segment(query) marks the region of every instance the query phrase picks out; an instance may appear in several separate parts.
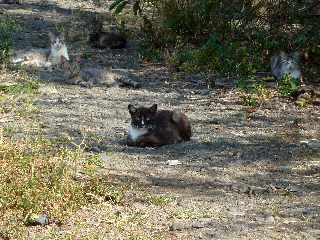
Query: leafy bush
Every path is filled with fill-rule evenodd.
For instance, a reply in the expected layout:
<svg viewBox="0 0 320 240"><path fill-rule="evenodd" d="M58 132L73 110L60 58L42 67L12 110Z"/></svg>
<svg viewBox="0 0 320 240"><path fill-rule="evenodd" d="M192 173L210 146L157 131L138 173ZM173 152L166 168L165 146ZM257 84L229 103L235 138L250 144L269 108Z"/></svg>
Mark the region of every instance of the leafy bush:
<svg viewBox="0 0 320 240"><path fill-rule="evenodd" d="M236 82L236 86L241 92L241 103L246 106L253 107L253 108L259 106L262 102L271 97L271 92L266 86L264 81L262 80L258 80L254 77L242 77Z"/></svg>
<svg viewBox="0 0 320 240"><path fill-rule="evenodd" d="M259 101L258 101L257 97L256 97L253 95L242 95L241 98L242 105L254 108L258 106L259 105Z"/></svg>
<svg viewBox="0 0 320 240"><path fill-rule="evenodd" d="M1 92L14 95L19 94L27 93L31 94L32 93L39 88L39 83L36 81L29 81L27 82L19 83L11 85L1 85L0 83L0 94Z"/></svg>
<svg viewBox="0 0 320 240"><path fill-rule="evenodd" d="M175 49L176 56L172 56L174 64L183 69L195 71L211 70L229 75L249 75L259 71L269 70L270 55L279 50L289 51L298 50L310 56L309 64L314 64L308 68L320 72L316 66L320 58L320 32L318 31L319 17L312 13L317 7L317 1L284 0L280 1L266 0L231 1L225 0L200 0L196 1L186 0L134 0L132 7L133 12L141 16L148 27L142 28L146 33L146 39L154 48L161 49L171 47ZM115 0L111 6L115 13L119 13L130 2L125 0Z"/></svg>
<svg viewBox="0 0 320 240"><path fill-rule="evenodd" d="M286 96L288 97L294 95L298 90L300 86L300 81L299 79L295 79L290 76L291 75L286 75L279 83L279 91L282 96Z"/></svg>
<svg viewBox="0 0 320 240"><path fill-rule="evenodd" d="M2 19L0 19L0 64L2 65L8 63L9 56L12 48L12 34L19 29L19 28L15 21L11 18L7 16L6 16Z"/></svg>

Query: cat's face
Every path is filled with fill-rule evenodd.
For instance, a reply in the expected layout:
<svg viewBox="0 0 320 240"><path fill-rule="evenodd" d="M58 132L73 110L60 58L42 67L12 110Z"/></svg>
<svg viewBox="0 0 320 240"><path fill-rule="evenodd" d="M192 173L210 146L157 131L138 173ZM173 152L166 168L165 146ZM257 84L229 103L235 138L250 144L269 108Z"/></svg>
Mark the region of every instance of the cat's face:
<svg viewBox="0 0 320 240"><path fill-rule="evenodd" d="M287 63L290 64L298 64L300 59L300 54L298 52L294 52L289 54L287 54L283 52L281 52L280 55L282 61Z"/></svg>
<svg viewBox="0 0 320 240"><path fill-rule="evenodd" d="M65 44L64 42L64 38L62 34L55 34L51 32L49 32L50 44L51 48L54 49L58 50L62 48Z"/></svg>
<svg viewBox="0 0 320 240"><path fill-rule="evenodd" d="M141 107L136 107L131 104L129 104L128 107L129 112L131 116L131 123L132 127L137 128L141 128L152 129L154 125L154 121L157 111L157 105L155 104L150 107L151 108Z"/></svg>
<svg viewBox="0 0 320 240"><path fill-rule="evenodd" d="M290 70L295 69L298 67L299 61L299 57L300 57L298 52L290 53L292 54L287 54L283 52L281 52L280 55L282 64L284 64L285 68Z"/></svg>

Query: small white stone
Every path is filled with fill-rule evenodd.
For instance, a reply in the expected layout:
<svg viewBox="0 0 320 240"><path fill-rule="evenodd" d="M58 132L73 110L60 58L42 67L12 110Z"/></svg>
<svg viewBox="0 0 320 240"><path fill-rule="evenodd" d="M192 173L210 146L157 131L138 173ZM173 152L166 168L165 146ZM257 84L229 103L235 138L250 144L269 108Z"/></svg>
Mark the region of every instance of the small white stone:
<svg viewBox="0 0 320 240"><path fill-rule="evenodd" d="M174 166L179 165L182 163L178 160L168 160L167 162L169 166Z"/></svg>

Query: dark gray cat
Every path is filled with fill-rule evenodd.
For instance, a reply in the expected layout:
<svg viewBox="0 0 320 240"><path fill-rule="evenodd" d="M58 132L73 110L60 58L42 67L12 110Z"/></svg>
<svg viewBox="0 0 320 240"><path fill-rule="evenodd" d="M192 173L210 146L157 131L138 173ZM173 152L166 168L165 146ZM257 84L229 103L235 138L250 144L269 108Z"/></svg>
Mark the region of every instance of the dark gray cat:
<svg viewBox="0 0 320 240"><path fill-rule="evenodd" d="M21 4L21 0L0 0L0 4Z"/></svg>
<svg viewBox="0 0 320 240"><path fill-rule="evenodd" d="M299 64L299 57L300 57L298 52L293 52L295 53L288 54L282 51L279 54L275 55L271 58L271 71L273 75L277 80L281 80L286 75L290 75L292 78L301 80L302 75L301 70Z"/></svg>
<svg viewBox="0 0 320 240"><path fill-rule="evenodd" d="M96 19L92 21L93 26L93 30L91 34L89 36L89 40L91 44L94 48L104 49L107 48L114 49L118 49L125 48L127 44L127 40L125 36L119 32L114 29L111 29L111 28L107 31L104 30L103 23L100 19Z"/></svg>
<svg viewBox="0 0 320 240"><path fill-rule="evenodd" d="M124 36L119 33L113 32L98 32L100 33L96 33L90 34L90 43L91 41L93 47L102 49L107 48L114 49L118 49L125 48L127 43L127 42Z"/></svg>

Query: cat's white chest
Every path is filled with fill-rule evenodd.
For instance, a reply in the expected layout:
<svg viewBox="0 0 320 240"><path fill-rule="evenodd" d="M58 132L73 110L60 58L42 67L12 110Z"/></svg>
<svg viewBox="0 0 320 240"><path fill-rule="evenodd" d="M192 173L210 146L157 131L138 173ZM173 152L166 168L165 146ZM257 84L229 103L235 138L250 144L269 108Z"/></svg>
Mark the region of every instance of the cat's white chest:
<svg viewBox="0 0 320 240"><path fill-rule="evenodd" d="M53 49L52 48L49 56L49 60L53 62L55 64L59 64L61 60L61 56L64 56L69 62L69 57L67 48L66 46L62 46L59 50Z"/></svg>
<svg viewBox="0 0 320 240"><path fill-rule="evenodd" d="M132 141L136 141L140 136L145 135L148 131L148 129L146 128L135 128L131 126L130 125L128 132L129 137Z"/></svg>

